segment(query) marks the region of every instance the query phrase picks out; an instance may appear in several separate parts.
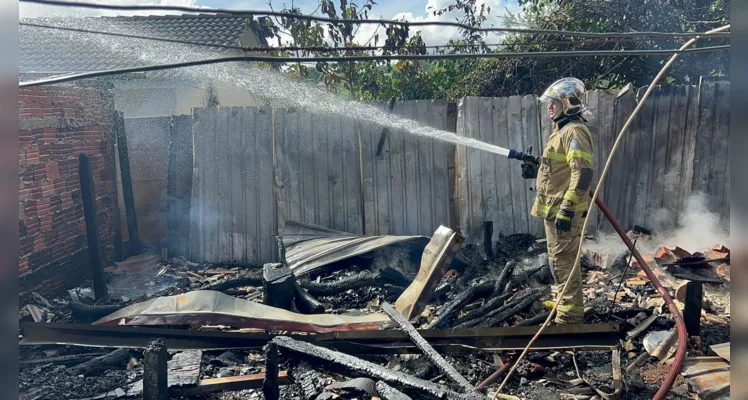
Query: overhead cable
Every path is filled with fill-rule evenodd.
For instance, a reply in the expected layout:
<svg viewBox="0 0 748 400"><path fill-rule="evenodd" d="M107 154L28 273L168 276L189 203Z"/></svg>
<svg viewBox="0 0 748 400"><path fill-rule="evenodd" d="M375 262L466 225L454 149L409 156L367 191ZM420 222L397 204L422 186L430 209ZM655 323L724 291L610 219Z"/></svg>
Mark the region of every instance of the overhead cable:
<svg viewBox="0 0 748 400"><path fill-rule="evenodd" d="M251 52L296 51L324 52L347 51L393 50L407 49L407 46L359 46L337 47L313 46L280 46L276 47L264 46L245 46L210 43L131 34L69 27L24 22L20 22L19 25L28 27L91 34L170 43L229 49ZM678 38L662 38L658 39L646 38L631 38L627 39L596 39L580 41L573 40L541 41L521 43L464 44L455 44L451 43L436 45L425 45L418 48L435 49L482 47L548 45L558 45L573 44L580 45L589 44L638 42L660 40L674 40Z"/></svg>
<svg viewBox="0 0 748 400"><path fill-rule="evenodd" d="M376 19L344 19L262 10L239 10L215 8L205 8L185 6L161 5L128 5L92 3L73 1L49 0L19 0L20 2L54 6L130 11L173 11L252 16L257 15L281 17L290 19L305 20L351 25L356 24L369 24L396 25L408 27L417 26L447 26L460 28L473 32L522 33L587 37L607 37L611 38L632 37L667 37L690 38L699 36L700 32L585 32L554 30L544 30L513 28L499 28L495 27L487 28L474 27L463 23L448 21L411 21ZM716 37L728 37L729 33L714 35Z"/></svg>
<svg viewBox="0 0 748 400"><path fill-rule="evenodd" d="M724 45L683 50L628 50L572 51L522 52L500 53L455 54L421 55L402 55L396 54L390 55L368 56L322 57L286 57L264 56L234 56L213 58L165 64L148 65L71 74L19 83L19 87L27 87L64 82L82 79L120 74L161 70L231 62L264 62L268 63L323 62L351 62L388 60L427 60L450 59L479 58L493 58L497 59L523 57L568 57L591 56L619 56L642 55L666 55L686 53L696 53L729 50L730 45Z"/></svg>

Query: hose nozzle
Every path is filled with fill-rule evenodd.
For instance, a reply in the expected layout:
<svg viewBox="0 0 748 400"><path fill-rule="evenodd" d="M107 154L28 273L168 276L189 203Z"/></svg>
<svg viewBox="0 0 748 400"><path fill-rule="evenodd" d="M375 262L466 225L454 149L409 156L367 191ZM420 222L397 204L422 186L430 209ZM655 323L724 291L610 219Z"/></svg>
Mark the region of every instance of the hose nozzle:
<svg viewBox="0 0 748 400"><path fill-rule="evenodd" d="M538 163L538 159L531 154L532 150L532 146L530 146L526 153L512 149L509 150L508 159L514 159L525 162L531 162Z"/></svg>

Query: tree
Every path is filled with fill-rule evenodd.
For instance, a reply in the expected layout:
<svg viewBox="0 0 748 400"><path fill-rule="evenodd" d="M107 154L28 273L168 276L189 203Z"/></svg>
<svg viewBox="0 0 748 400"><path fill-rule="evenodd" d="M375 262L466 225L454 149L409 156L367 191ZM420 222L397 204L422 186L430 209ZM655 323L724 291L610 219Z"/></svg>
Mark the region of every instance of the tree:
<svg viewBox="0 0 748 400"><path fill-rule="evenodd" d="M729 15L729 2L721 0L603 0L594 2L579 0L520 0L523 9L518 13L509 15L504 22L510 27L534 29L601 32L655 31L672 32L689 32L702 31L727 23ZM454 99L467 95L490 96L501 96L539 93L555 80L564 76L580 77L589 87L608 89L621 87L628 83L638 86L647 85L669 56L625 57L531 58L493 59L480 60L472 70L456 81L446 93L446 97ZM518 34L509 36L504 40L505 46L501 51L624 50L678 48L683 40L652 40L648 41L604 40L565 37L558 35ZM729 56L727 52L683 55L670 69L662 82L666 84L694 84L701 75L729 75ZM705 46L723 42L719 40L704 40L700 45Z"/></svg>
<svg viewBox="0 0 748 400"><path fill-rule="evenodd" d="M397 61L321 63L313 67L299 63L283 67L291 76L319 83L347 98L369 101L445 98L454 101L464 96L508 96L542 92L552 81L564 76L576 76L593 88L617 88L629 83L639 86L646 86L668 56L630 56L626 57L590 57L466 59L425 62ZM278 53L290 56L351 56L369 54L425 54L429 51L442 54L504 52L583 50L624 50L678 48L683 40L629 40L595 39L546 34L518 34L504 35L501 49L491 49L484 36L473 29L460 29L460 38L455 38L443 47L431 51L419 33L412 34L407 25L381 25L368 40L358 43L356 38L360 25L354 22L365 19L376 4L374 0L339 0L339 8L330 0L319 0L318 11L328 17L352 22L320 23L288 17L266 21L278 44L293 44L306 47L341 47L345 49L332 52L305 51ZM529 29L604 32L654 31L675 32L704 31L727 23L730 11L729 0L518 0L521 7L519 12L506 16L506 26ZM663 84L694 84L701 75L729 75L729 53L724 52L684 55L674 64L663 80ZM493 10L476 0L454 0L449 6L428 10L438 16L458 11L458 21L472 28L482 27ZM723 44L724 38L700 41L701 46ZM282 10L291 14L301 14L301 9L291 6ZM376 46L385 45L383 50L366 50L366 46Z"/></svg>

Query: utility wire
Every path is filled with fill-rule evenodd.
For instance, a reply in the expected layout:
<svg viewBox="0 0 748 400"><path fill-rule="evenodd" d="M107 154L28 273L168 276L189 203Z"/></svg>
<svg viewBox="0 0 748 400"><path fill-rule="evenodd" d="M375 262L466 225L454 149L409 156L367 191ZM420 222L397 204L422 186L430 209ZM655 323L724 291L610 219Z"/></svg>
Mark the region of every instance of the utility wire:
<svg viewBox="0 0 748 400"><path fill-rule="evenodd" d="M393 50L407 49L407 47L385 46L363 46L341 47L307 46L282 46L278 47L262 46L246 46L218 44L185 40L113 32L33 23L21 22L18 25L28 27L55 30L137 39L189 45L229 49L251 52L296 51L325 52L346 51ZM467 44L447 44L422 46L422 48L432 49L449 48L456 48L514 46L545 45L556 45L575 44L579 45L601 43L611 43L642 42L660 40L675 40L679 38L664 38L658 39L647 38L613 39L594 39L582 41L569 40L543 41L520 43Z"/></svg>
<svg viewBox="0 0 748 400"><path fill-rule="evenodd" d="M662 37L691 38L699 36L700 32L587 32L552 30L542 30L511 28L480 28L457 22L445 21L402 21L378 19L342 19L291 13L262 10L238 10L215 8L204 8L184 6L152 5L128 5L89 3L74 1L48 0L18 0L21 2L55 6L74 7L115 10L138 11L156 10L161 11L176 11L251 16L258 15L282 17L293 19L316 21L340 24L369 24L398 25L406 27L419 26L445 26L456 27L473 32L529 33L534 34L562 35L584 37L607 37L611 38L632 37L647 37L651 36ZM729 37L729 32L712 35L716 37Z"/></svg>
<svg viewBox="0 0 748 400"><path fill-rule="evenodd" d="M546 57L612 56L641 55L666 55L686 53L696 53L729 50L729 45L718 46L679 50L662 50L612 51L608 50L596 51L558 51L464 54L414 55L396 55L329 57L286 57L264 56L236 56L213 58L174 63L139 66L71 74L31 81L20 82L18 87L29 87L77 80L82 79L128 73L162 70L230 62L265 62L269 63L318 62L352 62L388 60L425 60L448 59L481 58Z"/></svg>

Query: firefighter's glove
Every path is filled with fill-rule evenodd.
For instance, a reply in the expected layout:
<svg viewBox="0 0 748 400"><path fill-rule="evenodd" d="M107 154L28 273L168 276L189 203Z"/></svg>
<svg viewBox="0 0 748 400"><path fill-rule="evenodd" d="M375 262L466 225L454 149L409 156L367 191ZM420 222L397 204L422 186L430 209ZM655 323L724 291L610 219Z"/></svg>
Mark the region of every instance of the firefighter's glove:
<svg viewBox="0 0 748 400"><path fill-rule="evenodd" d="M555 223L557 231L564 232L569 232L571 229L572 220L574 216L574 212L562 209L556 215Z"/></svg>
<svg viewBox="0 0 748 400"><path fill-rule="evenodd" d="M533 160L523 161L521 166L522 172L522 177L525 179L536 179L538 174L539 164Z"/></svg>

